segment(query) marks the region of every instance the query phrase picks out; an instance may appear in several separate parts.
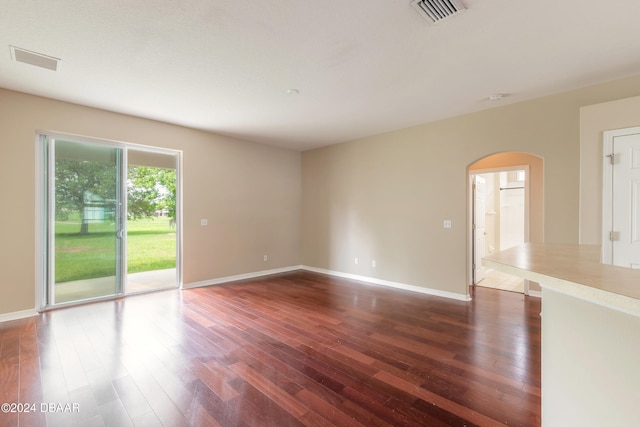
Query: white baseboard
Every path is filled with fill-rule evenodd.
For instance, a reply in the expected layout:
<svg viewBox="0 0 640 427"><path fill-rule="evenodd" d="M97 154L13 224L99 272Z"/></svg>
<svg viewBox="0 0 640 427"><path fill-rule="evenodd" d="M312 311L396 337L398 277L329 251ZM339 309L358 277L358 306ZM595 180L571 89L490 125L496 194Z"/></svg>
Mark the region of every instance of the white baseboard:
<svg viewBox="0 0 640 427"><path fill-rule="evenodd" d="M469 295L460 294L433 289L375 278L329 270L302 265L294 266L230 276L190 283L182 284L182 289L189 289L217 285L242 280L250 279L299 270L305 270L327 275L349 279L371 284L378 285L430 295L465 301L471 301Z"/></svg>
<svg viewBox="0 0 640 427"><path fill-rule="evenodd" d="M184 284L182 285L182 289L187 289L210 286L222 284L236 281L255 278L293 271L300 270L302 266L296 265L298 266L292 266L281 268L261 271L231 276L224 277L202 281Z"/></svg>
<svg viewBox="0 0 640 427"><path fill-rule="evenodd" d="M429 295L442 297L464 301L470 301L471 299L469 295L454 293L418 286L369 277L318 268L302 265L301 269L319 273L363 282L378 285L420 293Z"/></svg>
<svg viewBox="0 0 640 427"><path fill-rule="evenodd" d="M39 313L34 309L25 310L7 313L0 314L0 323L15 320L36 316Z"/></svg>

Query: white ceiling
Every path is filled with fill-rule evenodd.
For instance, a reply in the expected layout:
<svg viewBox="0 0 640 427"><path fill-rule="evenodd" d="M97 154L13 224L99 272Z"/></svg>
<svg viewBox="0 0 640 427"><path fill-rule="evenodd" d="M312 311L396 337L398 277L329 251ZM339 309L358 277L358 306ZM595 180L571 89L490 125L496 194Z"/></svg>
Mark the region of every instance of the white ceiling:
<svg viewBox="0 0 640 427"><path fill-rule="evenodd" d="M462 0L469 10L436 25L425 21L410 5L410 0L270 0L2 0L0 11L0 87L177 124L298 150L305 150L559 92L640 73L640 0ZM8 46L12 45L62 59L56 72L12 61ZM497 92L512 94L499 102L489 102L486 97ZM297 96L286 93L292 87L300 91Z"/></svg>

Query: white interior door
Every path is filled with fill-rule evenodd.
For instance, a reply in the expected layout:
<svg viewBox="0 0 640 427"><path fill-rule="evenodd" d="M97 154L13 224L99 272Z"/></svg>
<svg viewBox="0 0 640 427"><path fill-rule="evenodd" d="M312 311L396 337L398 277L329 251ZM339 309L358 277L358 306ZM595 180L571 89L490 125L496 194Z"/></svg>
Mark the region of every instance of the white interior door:
<svg viewBox="0 0 640 427"><path fill-rule="evenodd" d="M482 259L485 255L486 214L486 182L483 177L476 175L474 178L474 220L473 228L474 234L473 242L474 241L473 249L474 255L474 284L477 284L485 278L485 270L482 264Z"/></svg>
<svg viewBox="0 0 640 427"><path fill-rule="evenodd" d="M611 138L611 151L608 155L612 178L611 179L611 227L608 238L611 243L611 263L615 265L640 269L640 133L636 132L623 135L616 135Z"/></svg>

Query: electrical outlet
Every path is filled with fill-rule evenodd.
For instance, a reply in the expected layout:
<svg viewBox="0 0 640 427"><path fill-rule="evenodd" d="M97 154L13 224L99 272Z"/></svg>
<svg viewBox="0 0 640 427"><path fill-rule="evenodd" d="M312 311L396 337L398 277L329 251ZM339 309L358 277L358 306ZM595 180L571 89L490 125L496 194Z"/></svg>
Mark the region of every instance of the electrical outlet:
<svg viewBox="0 0 640 427"><path fill-rule="evenodd" d="M202 226L208 226L208 220L206 219L201 219L200 224Z"/></svg>
<svg viewBox="0 0 640 427"><path fill-rule="evenodd" d="M448 229L452 228L452 221L450 220L444 220L443 225L444 228L448 228Z"/></svg>
<svg viewBox="0 0 640 427"><path fill-rule="evenodd" d="M264 255L263 257L263 261L267 262L268 260L268 255Z"/></svg>
<svg viewBox="0 0 640 427"><path fill-rule="evenodd" d="M358 258L357 257L354 259L354 263L357 265L359 262Z"/></svg>
<svg viewBox="0 0 640 427"><path fill-rule="evenodd" d="M374 268L376 267L376 261L374 260L372 260L372 263L371 263Z"/></svg>

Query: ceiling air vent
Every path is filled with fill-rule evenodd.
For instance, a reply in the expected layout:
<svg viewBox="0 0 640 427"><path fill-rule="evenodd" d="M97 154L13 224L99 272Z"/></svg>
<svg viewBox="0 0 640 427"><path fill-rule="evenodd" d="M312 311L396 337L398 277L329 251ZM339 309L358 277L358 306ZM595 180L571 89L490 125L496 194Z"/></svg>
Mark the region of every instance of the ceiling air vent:
<svg viewBox="0 0 640 427"><path fill-rule="evenodd" d="M421 15L433 23L437 23L445 19L462 12L466 9L463 4L458 0L414 0L410 3Z"/></svg>
<svg viewBox="0 0 640 427"><path fill-rule="evenodd" d="M11 56L15 61L51 70L56 71L58 66L60 59L27 50L13 46L10 46Z"/></svg>

